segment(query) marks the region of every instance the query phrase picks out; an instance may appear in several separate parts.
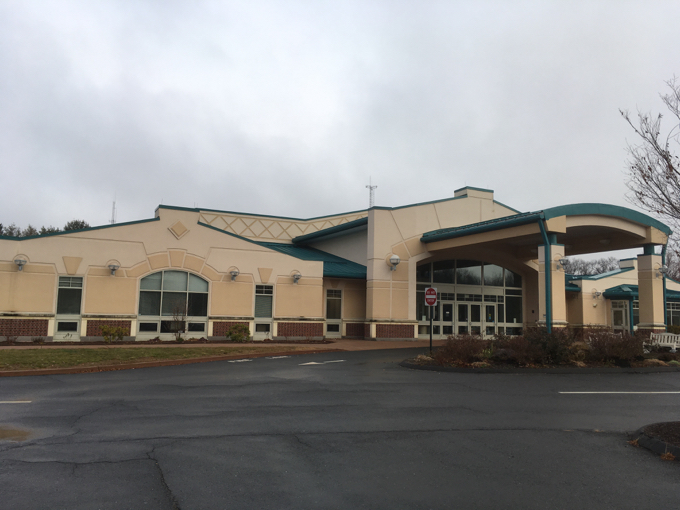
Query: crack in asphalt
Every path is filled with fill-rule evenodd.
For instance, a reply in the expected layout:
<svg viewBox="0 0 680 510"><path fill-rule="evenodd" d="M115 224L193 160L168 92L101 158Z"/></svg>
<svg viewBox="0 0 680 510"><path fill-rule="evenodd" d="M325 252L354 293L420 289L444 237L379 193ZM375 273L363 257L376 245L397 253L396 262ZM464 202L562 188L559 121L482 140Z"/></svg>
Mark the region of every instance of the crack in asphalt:
<svg viewBox="0 0 680 510"><path fill-rule="evenodd" d="M150 451L146 453L147 459L153 461L159 473L161 483L166 493L172 504L173 510L181 510L177 499L167 483L162 469L159 462L153 455L156 449L155 444Z"/></svg>

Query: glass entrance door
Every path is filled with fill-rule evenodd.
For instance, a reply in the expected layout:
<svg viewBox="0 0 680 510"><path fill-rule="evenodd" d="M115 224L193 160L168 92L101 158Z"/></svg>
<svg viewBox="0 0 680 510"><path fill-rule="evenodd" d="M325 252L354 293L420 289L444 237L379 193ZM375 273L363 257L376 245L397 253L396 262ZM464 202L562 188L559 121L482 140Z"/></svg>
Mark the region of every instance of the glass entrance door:
<svg viewBox="0 0 680 510"><path fill-rule="evenodd" d="M458 334L464 334L481 335L482 322L481 311L482 304L466 303L459 303L458 306L457 331Z"/></svg>
<svg viewBox="0 0 680 510"><path fill-rule="evenodd" d="M496 314L496 304L485 304L484 306L485 314L484 318L485 332L485 336L492 336L496 334L497 315Z"/></svg>
<svg viewBox="0 0 680 510"><path fill-rule="evenodd" d="M629 322L629 310L627 301L612 301L612 329L616 331L630 331Z"/></svg>

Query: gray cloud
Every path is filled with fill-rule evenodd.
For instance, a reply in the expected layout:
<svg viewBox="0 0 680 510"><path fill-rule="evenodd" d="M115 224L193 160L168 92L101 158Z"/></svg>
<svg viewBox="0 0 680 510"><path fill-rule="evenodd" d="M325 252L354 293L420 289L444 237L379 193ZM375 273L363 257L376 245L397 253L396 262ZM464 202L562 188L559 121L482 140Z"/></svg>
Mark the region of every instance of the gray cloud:
<svg viewBox="0 0 680 510"><path fill-rule="evenodd" d="M73 218L83 218L94 224L106 224L115 194L121 222L150 217L158 203L306 217L365 208L369 200L365 185L372 176L378 205L398 205L447 197L464 185L493 188L498 200L525 211L572 202L598 201L626 205L624 177L626 139L634 139L617 112L619 108L659 109L663 81L680 72L676 59L680 46L674 25L680 6L670 2L355 2L120 2L5 2L0 5L0 160L5 191L0 207L0 223L60 225Z"/></svg>

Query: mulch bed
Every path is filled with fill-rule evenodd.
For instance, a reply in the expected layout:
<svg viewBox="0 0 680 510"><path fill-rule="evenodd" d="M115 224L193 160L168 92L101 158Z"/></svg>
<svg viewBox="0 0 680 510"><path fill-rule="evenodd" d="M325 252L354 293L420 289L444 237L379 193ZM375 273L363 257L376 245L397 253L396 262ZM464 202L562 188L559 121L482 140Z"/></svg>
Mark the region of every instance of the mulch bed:
<svg viewBox="0 0 680 510"><path fill-rule="evenodd" d="M650 437L654 438L674 446L680 447L680 422L666 422L662 423L658 423L647 426L643 429L643 433Z"/></svg>

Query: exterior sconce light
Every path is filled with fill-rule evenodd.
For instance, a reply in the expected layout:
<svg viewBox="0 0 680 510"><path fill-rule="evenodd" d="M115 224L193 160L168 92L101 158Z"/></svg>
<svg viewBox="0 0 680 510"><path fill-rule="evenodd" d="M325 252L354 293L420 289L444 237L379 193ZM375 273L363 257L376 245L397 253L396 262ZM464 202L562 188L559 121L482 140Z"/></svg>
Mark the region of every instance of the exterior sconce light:
<svg viewBox="0 0 680 510"><path fill-rule="evenodd" d="M666 274L668 269L665 265L657 269L656 277L662 277Z"/></svg>
<svg viewBox="0 0 680 510"><path fill-rule="evenodd" d="M297 284L302 277L303 276L299 273L297 273L293 275L294 283Z"/></svg>
<svg viewBox="0 0 680 510"><path fill-rule="evenodd" d="M108 267L111 271L111 275L114 276L117 269L119 269L120 266L115 264L109 264Z"/></svg>
<svg viewBox="0 0 680 510"><path fill-rule="evenodd" d="M561 269L565 269L567 262L568 264L568 259L566 258L562 258L558 260L561 267Z"/></svg>
<svg viewBox="0 0 680 510"><path fill-rule="evenodd" d="M231 281L235 281L236 278L240 273L238 269L234 270L231 270L230 273L231 277Z"/></svg>
<svg viewBox="0 0 680 510"><path fill-rule="evenodd" d="M594 290L593 291L593 297L596 299L603 294L600 291Z"/></svg>
<svg viewBox="0 0 680 510"><path fill-rule="evenodd" d="M398 255L394 254L390 257L389 262L391 271L395 271L397 266L400 262L400 258Z"/></svg>
<svg viewBox="0 0 680 510"><path fill-rule="evenodd" d="M23 266L28 262L24 259L15 259L14 262L18 267L18 270L21 271L23 270Z"/></svg>

